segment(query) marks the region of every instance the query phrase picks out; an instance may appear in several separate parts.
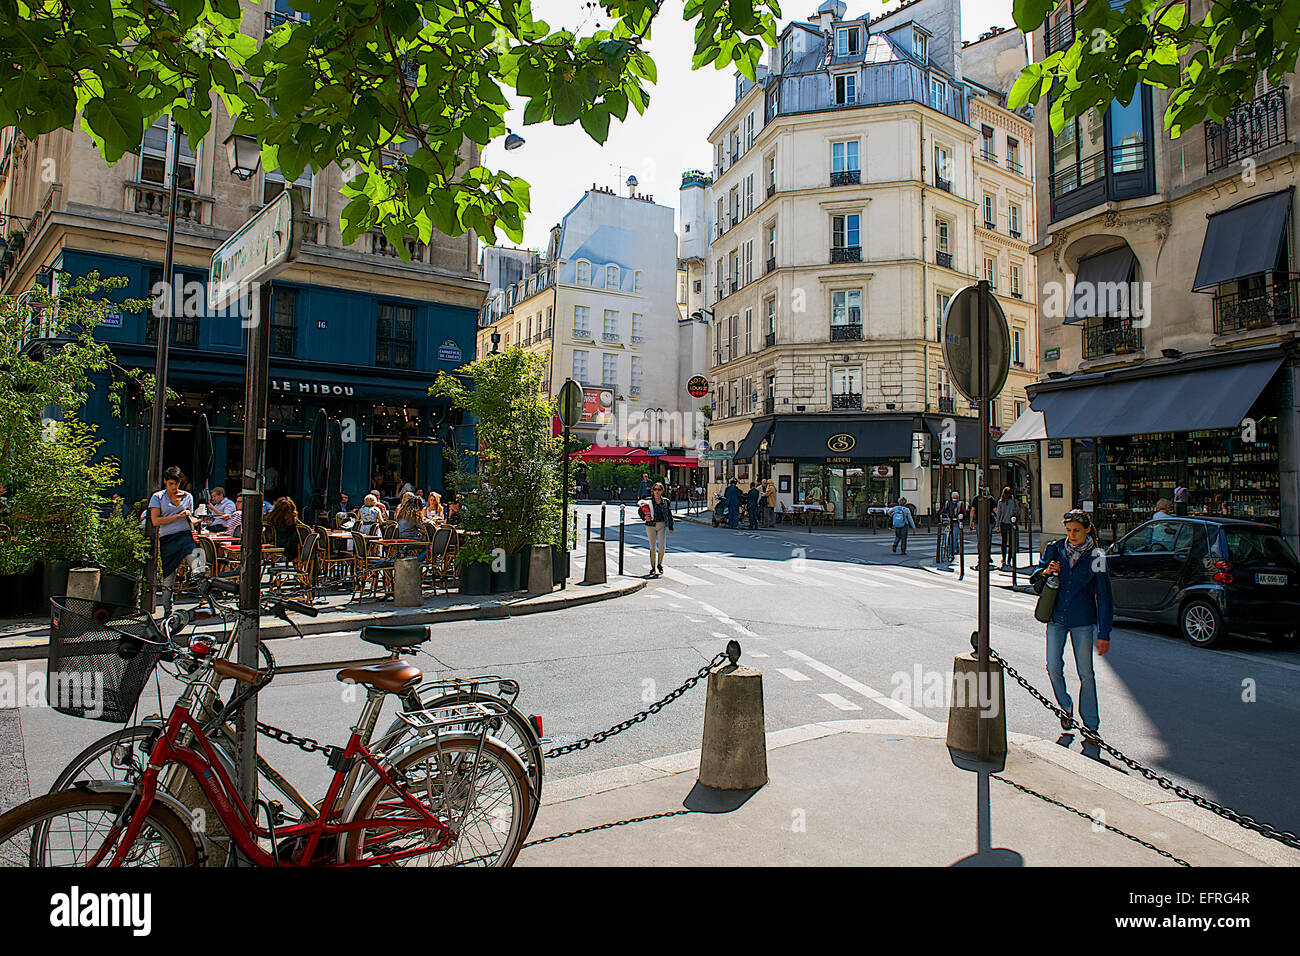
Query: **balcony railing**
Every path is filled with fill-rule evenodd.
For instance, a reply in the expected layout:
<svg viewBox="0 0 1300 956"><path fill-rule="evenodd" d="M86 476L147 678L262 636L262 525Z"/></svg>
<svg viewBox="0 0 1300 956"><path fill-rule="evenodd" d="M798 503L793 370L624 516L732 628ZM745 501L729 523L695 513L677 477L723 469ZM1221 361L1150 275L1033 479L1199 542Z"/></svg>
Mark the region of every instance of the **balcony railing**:
<svg viewBox="0 0 1300 956"><path fill-rule="evenodd" d="M766 188L766 197L770 198L775 195L776 191L776 186L773 184L769 184Z"/></svg>
<svg viewBox="0 0 1300 956"><path fill-rule="evenodd" d="M983 223L984 229L996 231L996 222L988 219L984 219Z"/></svg>
<svg viewBox="0 0 1300 956"><path fill-rule="evenodd" d="M1103 317L1095 320L1090 320L1083 330L1083 358L1088 359L1097 358L1109 355L1120 355L1142 350L1143 346L1142 328L1136 326L1132 318L1121 318Z"/></svg>
<svg viewBox="0 0 1300 956"><path fill-rule="evenodd" d="M862 340L862 326L859 324L847 324L843 325L832 325L831 330L831 341L858 341Z"/></svg>
<svg viewBox="0 0 1300 956"><path fill-rule="evenodd" d="M941 395L938 401L939 411L944 412L951 413L955 411L954 400L951 395L945 396Z"/></svg>
<svg viewBox="0 0 1300 956"><path fill-rule="evenodd" d="M276 28L285 23L291 23L306 22L308 18L306 14L298 13L287 13L271 11L265 13L265 35L270 35Z"/></svg>
<svg viewBox="0 0 1300 956"><path fill-rule="evenodd" d="M861 393L840 393L842 394L832 394L831 409L861 410L862 406L862 397Z"/></svg>
<svg viewBox="0 0 1300 956"><path fill-rule="evenodd" d="M862 262L860 246L837 246L830 249L830 263Z"/></svg>
<svg viewBox="0 0 1300 956"><path fill-rule="evenodd" d="M765 348L773 347L776 343L776 337L775 332L769 332L765 334L764 345Z"/></svg>
<svg viewBox="0 0 1300 956"><path fill-rule="evenodd" d="M776 267L776 262L775 258L770 258L766 260L765 267L765 274L774 271Z"/></svg>
<svg viewBox="0 0 1300 956"><path fill-rule="evenodd" d="M1017 160L1010 157L1007 158L1007 169L1018 175L1025 176L1023 164Z"/></svg>
<svg viewBox="0 0 1300 956"><path fill-rule="evenodd" d="M1207 172L1212 172L1237 163L1245 158L1287 141L1286 88L1280 87L1266 93L1252 102L1234 108L1221 124L1208 120L1204 123L1206 142Z"/></svg>
<svg viewBox="0 0 1300 956"><path fill-rule="evenodd" d="M639 334L633 334L631 337L632 344L642 344L644 341L644 337Z"/></svg>
<svg viewBox="0 0 1300 956"><path fill-rule="evenodd" d="M996 165L997 163L997 157L994 150L986 148L982 148L980 151L980 158L987 162Z"/></svg>
<svg viewBox="0 0 1300 956"><path fill-rule="evenodd" d="M953 266L953 258L951 253L941 252L936 252L935 257L936 265L951 269Z"/></svg>
<svg viewBox="0 0 1300 956"><path fill-rule="evenodd" d="M1226 334L1291 323L1300 319L1300 274L1273 273L1271 281L1259 289L1244 293L1233 293L1214 296L1214 327L1216 334Z"/></svg>
<svg viewBox="0 0 1300 956"><path fill-rule="evenodd" d="M857 185L861 182L860 170L843 170L845 171L832 172L830 178L830 186Z"/></svg>
<svg viewBox="0 0 1300 956"><path fill-rule="evenodd" d="M128 193L127 208L137 213L163 218L167 218L169 203L169 188L142 182L132 182L127 184ZM202 197L190 192L178 190L176 213L176 221L199 224L205 221L205 209L213 204L211 197Z"/></svg>
<svg viewBox="0 0 1300 956"><path fill-rule="evenodd" d="M620 335L616 332L605 331L602 337L604 342L620 342Z"/></svg>
<svg viewBox="0 0 1300 956"><path fill-rule="evenodd" d="M772 415L775 411L775 401L774 397L768 397L763 400L763 411L765 415Z"/></svg>
<svg viewBox="0 0 1300 956"><path fill-rule="evenodd" d="M1013 228L1009 230L1009 234L1011 237L1019 239L1022 238L1022 232L1018 229Z"/></svg>
<svg viewBox="0 0 1300 956"><path fill-rule="evenodd" d="M575 338L588 339L592 337L590 330L586 329L575 328L573 334Z"/></svg>
<svg viewBox="0 0 1300 956"><path fill-rule="evenodd" d="M1012 289L1010 295L1014 298L1019 299L1023 299L1023 293L1017 289Z"/></svg>
<svg viewBox="0 0 1300 956"><path fill-rule="evenodd" d="M632 384L630 387L630 394L635 395L639 395L643 387L639 384Z"/></svg>
<svg viewBox="0 0 1300 956"><path fill-rule="evenodd" d="M1049 26L1045 33L1045 53L1050 54L1058 50L1066 49L1073 44L1076 33L1072 15L1062 17L1056 24Z"/></svg>
<svg viewBox="0 0 1300 956"><path fill-rule="evenodd" d="M952 193L952 185L951 181L942 178L936 174L935 179L935 186L947 192Z"/></svg>

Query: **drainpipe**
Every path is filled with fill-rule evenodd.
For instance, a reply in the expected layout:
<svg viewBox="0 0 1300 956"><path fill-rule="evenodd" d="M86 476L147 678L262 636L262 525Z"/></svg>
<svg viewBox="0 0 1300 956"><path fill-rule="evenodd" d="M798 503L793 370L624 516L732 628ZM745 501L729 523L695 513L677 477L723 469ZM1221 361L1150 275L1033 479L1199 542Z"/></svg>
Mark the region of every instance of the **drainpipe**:
<svg viewBox="0 0 1300 956"><path fill-rule="evenodd" d="M929 412L928 372L929 362L928 331L928 260L926 254L926 214L925 210L926 188L926 176L924 126L924 114L920 115L920 154L921 206L922 275L923 354L923 377L924 389L923 410Z"/></svg>

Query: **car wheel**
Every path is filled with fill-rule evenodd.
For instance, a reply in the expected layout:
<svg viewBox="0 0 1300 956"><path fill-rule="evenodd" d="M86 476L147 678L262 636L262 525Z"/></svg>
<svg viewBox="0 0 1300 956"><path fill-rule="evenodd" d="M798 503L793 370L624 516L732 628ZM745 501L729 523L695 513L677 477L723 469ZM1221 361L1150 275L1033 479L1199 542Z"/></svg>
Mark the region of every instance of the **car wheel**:
<svg viewBox="0 0 1300 956"><path fill-rule="evenodd" d="M1183 636L1196 646L1209 647L1219 643L1224 635L1223 620L1218 608L1209 600L1197 599L1189 602L1184 606L1180 614L1180 625Z"/></svg>

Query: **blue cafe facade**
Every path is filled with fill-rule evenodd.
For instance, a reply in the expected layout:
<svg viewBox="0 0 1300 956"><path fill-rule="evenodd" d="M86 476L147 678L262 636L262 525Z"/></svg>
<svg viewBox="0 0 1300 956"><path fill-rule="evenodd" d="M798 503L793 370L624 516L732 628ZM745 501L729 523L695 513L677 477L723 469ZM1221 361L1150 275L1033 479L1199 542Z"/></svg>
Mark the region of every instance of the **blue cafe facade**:
<svg viewBox="0 0 1300 956"><path fill-rule="evenodd" d="M372 487L392 496L408 480L414 487L444 492L450 452L463 450L473 443L473 430L445 400L430 397L427 391L440 371L450 372L473 359L477 313L473 308L286 281L275 280L264 475L266 497L291 496L302 511L313 495L309 472L310 430L318 408L339 422L344 435L342 485L355 507ZM184 315L186 303L205 305L206 271L177 267L182 293L173 314L167 386L180 396L167 403L163 462L181 467L195 489L220 485L232 496L240 492L243 448L246 331L237 315ZM122 483L119 493L130 503L146 497L149 411L132 384L124 385L121 417L113 415L106 388L117 371L101 376L82 417L96 426L102 453L120 459ZM64 248L58 268L67 273L126 277L129 285L112 293L113 300L149 299L162 274L161 264ZM156 318L148 311L122 311L96 331L110 347L120 368L153 373L156 355ZM193 475L195 425L206 413L213 443L213 468L209 475Z"/></svg>

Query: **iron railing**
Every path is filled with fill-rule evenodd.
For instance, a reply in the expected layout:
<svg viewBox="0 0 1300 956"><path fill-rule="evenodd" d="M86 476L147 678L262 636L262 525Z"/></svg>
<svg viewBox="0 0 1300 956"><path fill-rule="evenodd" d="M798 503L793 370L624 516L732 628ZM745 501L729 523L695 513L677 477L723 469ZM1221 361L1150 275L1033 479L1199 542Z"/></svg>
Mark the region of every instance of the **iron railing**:
<svg viewBox="0 0 1300 956"><path fill-rule="evenodd" d="M847 324L843 325L832 325L831 330L831 341L858 341L862 340L862 326L859 324Z"/></svg>
<svg viewBox="0 0 1300 956"><path fill-rule="evenodd" d="M953 266L953 258L951 253L941 252L936 252L935 257L936 265L951 269Z"/></svg>
<svg viewBox="0 0 1300 956"><path fill-rule="evenodd" d="M1023 165L1018 161L1008 156L1007 163L1007 169L1018 175L1025 176Z"/></svg>
<svg viewBox="0 0 1300 956"><path fill-rule="evenodd" d="M952 193L952 185L951 181L943 179L936 174L935 179L935 186L947 192Z"/></svg>
<svg viewBox="0 0 1300 956"><path fill-rule="evenodd" d="M856 185L861 183L860 170L843 170L845 171L832 172L830 179L830 186Z"/></svg>
<svg viewBox="0 0 1300 956"><path fill-rule="evenodd" d="M830 248L830 263L862 262L860 246L838 246Z"/></svg>
<svg viewBox="0 0 1300 956"><path fill-rule="evenodd" d="M1245 158L1287 141L1286 87L1280 87L1266 93L1252 102L1238 106L1229 113L1222 124L1209 120L1204 122L1208 173L1237 163Z"/></svg>
<svg viewBox="0 0 1300 956"><path fill-rule="evenodd" d="M945 412L950 413L954 412L954 401L951 395L946 396L940 395L938 403L940 412Z"/></svg>
<svg viewBox="0 0 1300 956"><path fill-rule="evenodd" d="M1101 317L1089 321L1083 331L1083 353L1085 360L1113 354L1117 355L1143 350L1142 328L1137 326L1132 318Z"/></svg>
<svg viewBox="0 0 1300 956"><path fill-rule="evenodd" d="M765 274L774 271L776 267L776 262L775 258L770 258L766 260L765 267Z"/></svg>
<svg viewBox="0 0 1300 956"><path fill-rule="evenodd" d="M775 413L775 401L774 397L768 397L763 400L763 406L764 414L771 415Z"/></svg>
<svg viewBox="0 0 1300 956"><path fill-rule="evenodd" d="M840 393L842 394L832 394L831 409L861 410L862 406L862 397L861 393Z"/></svg>
<svg viewBox="0 0 1300 956"><path fill-rule="evenodd" d="M776 343L776 337L775 332L769 332L765 334L765 342L764 347L767 348L773 347Z"/></svg>
<svg viewBox="0 0 1300 956"><path fill-rule="evenodd" d="M1216 334L1226 334L1297 322L1300 303L1300 274L1273 273L1270 280L1257 290L1216 295L1214 299L1214 328Z"/></svg>

